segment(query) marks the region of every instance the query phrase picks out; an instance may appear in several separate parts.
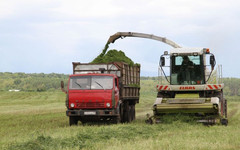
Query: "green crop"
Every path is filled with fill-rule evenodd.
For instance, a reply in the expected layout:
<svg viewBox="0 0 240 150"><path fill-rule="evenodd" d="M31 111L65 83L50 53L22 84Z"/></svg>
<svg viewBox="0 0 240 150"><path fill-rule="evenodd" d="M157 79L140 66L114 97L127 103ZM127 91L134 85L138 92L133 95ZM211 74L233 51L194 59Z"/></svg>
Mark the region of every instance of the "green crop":
<svg viewBox="0 0 240 150"><path fill-rule="evenodd" d="M110 50L107 52L108 47L109 49L109 43L107 43L102 51L102 53L97 56L91 63L103 63L120 62L124 62L130 65L130 66L137 65L135 66L140 66L140 64L134 63L130 58L126 56L124 52L120 50L119 51L114 49Z"/></svg>

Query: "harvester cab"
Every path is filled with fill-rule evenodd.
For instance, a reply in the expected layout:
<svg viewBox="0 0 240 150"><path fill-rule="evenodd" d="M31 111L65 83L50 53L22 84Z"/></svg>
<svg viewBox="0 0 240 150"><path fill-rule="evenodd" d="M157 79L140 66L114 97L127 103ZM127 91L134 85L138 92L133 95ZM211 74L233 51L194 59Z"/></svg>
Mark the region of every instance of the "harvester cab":
<svg viewBox="0 0 240 150"><path fill-rule="evenodd" d="M163 70L162 68L165 67L165 57L170 57L170 63L168 63L170 68L170 82L168 78L165 79L172 85L193 85L206 84L210 77L214 69L216 63L214 55L210 53L209 49L203 48L205 49L199 48L193 48L195 49L187 48L176 48L171 51L169 55L167 51L163 52L165 53L160 57L160 61L159 65L161 68ZM210 57L209 63L210 61L211 70L209 70L206 59L207 55L210 55Z"/></svg>
<svg viewBox="0 0 240 150"><path fill-rule="evenodd" d="M153 106L153 116L149 118L146 122L150 123L157 122L161 122L164 115L171 114L177 114L179 113L192 115L197 118L198 122L201 122L207 124L213 124L220 123L226 125L228 124L227 115L227 102L223 95L223 89L224 85L221 80L218 76L222 77L221 76L221 71L217 72L214 68L216 64L215 58L213 54L206 48L174 48L169 54L166 50L160 58L159 65L160 83L157 87L158 94L157 95L156 101ZM221 66L219 64L218 68L221 70Z"/></svg>

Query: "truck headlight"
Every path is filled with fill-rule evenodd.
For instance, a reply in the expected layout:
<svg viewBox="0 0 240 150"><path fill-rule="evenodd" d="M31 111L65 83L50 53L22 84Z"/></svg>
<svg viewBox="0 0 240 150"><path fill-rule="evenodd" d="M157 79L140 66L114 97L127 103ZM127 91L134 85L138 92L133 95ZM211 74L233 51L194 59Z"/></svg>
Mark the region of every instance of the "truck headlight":
<svg viewBox="0 0 240 150"><path fill-rule="evenodd" d="M73 108L75 106L74 103L71 103L70 106L71 107Z"/></svg>
<svg viewBox="0 0 240 150"><path fill-rule="evenodd" d="M110 107L110 103L106 103L106 106L109 107Z"/></svg>

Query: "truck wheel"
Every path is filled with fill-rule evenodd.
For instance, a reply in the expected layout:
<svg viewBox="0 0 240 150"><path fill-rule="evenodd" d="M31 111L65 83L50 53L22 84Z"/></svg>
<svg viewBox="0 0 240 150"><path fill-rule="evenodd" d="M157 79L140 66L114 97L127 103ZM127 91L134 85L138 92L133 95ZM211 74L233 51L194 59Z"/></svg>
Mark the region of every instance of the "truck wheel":
<svg viewBox="0 0 240 150"><path fill-rule="evenodd" d="M123 103L125 104L124 107L124 122L131 122L131 118L130 109L132 107L130 107L128 102L125 102L127 103Z"/></svg>
<svg viewBox="0 0 240 150"><path fill-rule="evenodd" d="M130 121L129 121L130 123L133 119L133 112L132 105L130 105L129 108Z"/></svg>
<svg viewBox="0 0 240 150"><path fill-rule="evenodd" d="M131 122L133 119L133 109L132 105L129 105L128 114L128 122Z"/></svg>
<svg viewBox="0 0 240 150"><path fill-rule="evenodd" d="M75 117L71 116L69 116L69 125L72 126L73 125L77 125L78 121L79 120Z"/></svg>
<svg viewBox="0 0 240 150"><path fill-rule="evenodd" d="M132 120L135 120L136 117L135 106L136 105L132 105L132 116L133 114Z"/></svg>
<svg viewBox="0 0 240 150"><path fill-rule="evenodd" d="M120 105L119 111L120 109L119 113L120 117L120 122L123 123L124 123L124 106L122 102Z"/></svg>
<svg viewBox="0 0 240 150"><path fill-rule="evenodd" d="M120 123L120 117L118 116L113 118L113 123L116 124Z"/></svg>

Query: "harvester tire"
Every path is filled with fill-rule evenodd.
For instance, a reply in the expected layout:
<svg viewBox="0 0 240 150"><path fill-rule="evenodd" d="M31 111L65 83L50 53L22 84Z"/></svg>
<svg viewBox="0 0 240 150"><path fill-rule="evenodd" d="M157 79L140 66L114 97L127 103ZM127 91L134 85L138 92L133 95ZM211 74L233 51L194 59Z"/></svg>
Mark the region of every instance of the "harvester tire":
<svg viewBox="0 0 240 150"><path fill-rule="evenodd" d="M214 94L214 97L218 97L221 103L224 99L223 96L223 92L221 91L222 92L218 92Z"/></svg>
<svg viewBox="0 0 240 150"><path fill-rule="evenodd" d="M144 121L146 122L144 123L152 125L153 124L153 120L150 118Z"/></svg>
<svg viewBox="0 0 240 150"><path fill-rule="evenodd" d="M224 113L226 119L227 117L227 101L228 100L224 99Z"/></svg>
<svg viewBox="0 0 240 150"><path fill-rule="evenodd" d="M223 119L220 120L222 125L223 125L227 126L228 124L228 119L223 118Z"/></svg>
<svg viewBox="0 0 240 150"><path fill-rule="evenodd" d="M78 119L76 118L77 117L69 116L69 124L70 126L75 125L79 124L78 123Z"/></svg>

